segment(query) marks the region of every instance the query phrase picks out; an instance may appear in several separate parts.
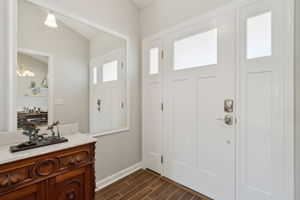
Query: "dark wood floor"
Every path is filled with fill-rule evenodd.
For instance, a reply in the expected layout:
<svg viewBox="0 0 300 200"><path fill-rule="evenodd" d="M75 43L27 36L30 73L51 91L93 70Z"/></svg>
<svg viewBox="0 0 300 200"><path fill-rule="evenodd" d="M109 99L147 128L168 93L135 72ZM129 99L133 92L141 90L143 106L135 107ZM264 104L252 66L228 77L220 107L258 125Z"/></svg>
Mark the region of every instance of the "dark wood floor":
<svg viewBox="0 0 300 200"><path fill-rule="evenodd" d="M112 184L108 186L97 192L96 196L96 200L212 200L199 194L160 176L150 171L141 169Z"/></svg>

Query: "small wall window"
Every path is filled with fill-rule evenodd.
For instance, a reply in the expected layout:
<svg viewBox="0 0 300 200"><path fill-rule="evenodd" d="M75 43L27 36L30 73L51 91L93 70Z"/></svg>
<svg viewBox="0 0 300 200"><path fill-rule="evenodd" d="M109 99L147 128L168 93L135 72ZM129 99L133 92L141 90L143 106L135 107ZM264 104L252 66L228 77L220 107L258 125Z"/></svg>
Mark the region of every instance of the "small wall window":
<svg viewBox="0 0 300 200"><path fill-rule="evenodd" d="M217 64L217 52L218 30L214 29L190 37L179 40L174 43L174 70L179 70L197 67L210 65Z"/></svg>
<svg viewBox="0 0 300 200"><path fill-rule="evenodd" d="M103 82L116 81L118 78L118 62L119 61L115 60L104 64L103 67Z"/></svg>
<svg viewBox="0 0 300 200"><path fill-rule="evenodd" d="M249 18L247 21L247 59L252 59L262 57L271 56L272 54L272 14L273 13L270 12Z"/></svg>
<svg viewBox="0 0 300 200"><path fill-rule="evenodd" d="M159 48L157 47L150 49L149 54L149 58L150 74L158 74L159 72Z"/></svg>
<svg viewBox="0 0 300 200"><path fill-rule="evenodd" d="M96 85L98 81L97 78L98 80L98 73L97 75L98 71L98 68L97 67L93 67L93 84Z"/></svg>

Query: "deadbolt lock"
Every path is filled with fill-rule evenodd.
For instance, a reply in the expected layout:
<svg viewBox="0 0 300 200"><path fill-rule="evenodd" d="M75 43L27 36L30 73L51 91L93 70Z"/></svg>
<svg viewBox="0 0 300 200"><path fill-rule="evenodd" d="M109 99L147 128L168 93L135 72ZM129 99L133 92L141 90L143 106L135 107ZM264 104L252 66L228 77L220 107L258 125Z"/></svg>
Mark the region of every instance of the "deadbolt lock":
<svg viewBox="0 0 300 200"><path fill-rule="evenodd" d="M224 111L227 113L233 113L234 109L233 111L234 107L234 100L230 99L226 99L224 102Z"/></svg>

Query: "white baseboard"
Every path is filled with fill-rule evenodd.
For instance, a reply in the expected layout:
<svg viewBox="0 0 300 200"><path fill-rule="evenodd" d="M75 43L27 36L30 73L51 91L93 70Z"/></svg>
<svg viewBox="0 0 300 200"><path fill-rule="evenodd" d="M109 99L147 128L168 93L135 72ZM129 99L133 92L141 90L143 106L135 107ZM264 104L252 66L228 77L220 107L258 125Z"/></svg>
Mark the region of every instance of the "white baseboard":
<svg viewBox="0 0 300 200"><path fill-rule="evenodd" d="M142 163L138 163L128 168L114 174L109 177L106 178L101 180L96 183L96 191L98 191L107 186L115 182L132 173L142 168Z"/></svg>

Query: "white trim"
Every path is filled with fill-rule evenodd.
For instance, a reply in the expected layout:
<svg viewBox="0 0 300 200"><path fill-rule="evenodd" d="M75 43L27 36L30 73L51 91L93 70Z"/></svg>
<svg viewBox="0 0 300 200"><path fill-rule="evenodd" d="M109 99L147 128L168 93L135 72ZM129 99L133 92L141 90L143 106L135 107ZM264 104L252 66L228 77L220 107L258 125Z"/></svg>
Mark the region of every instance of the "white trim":
<svg viewBox="0 0 300 200"><path fill-rule="evenodd" d="M295 146L294 142L295 138L294 127L295 123L294 118L295 111L294 98L295 91L294 90L295 86L294 79L294 24L294 4L295 0L284 0L284 25L285 23L284 31L285 45L283 50L284 54L284 64L285 68L284 79L284 124L285 144L284 149L285 151L284 156L285 160L284 173L285 180L284 181L285 185L284 189L284 195L283 199L288 200L295 200ZM144 37L142 40L142 53L143 57L142 64L142 71L147 68L145 61L145 48L147 43L164 37L167 35L193 25L231 10L236 10L238 16L239 8L261 1L262 0L237 0L217 9L210 11L199 16L181 23L149 36ZM239 193L239 158L239 130L239 122L236 128L236 200L240 200ZM143 117L142 122L142 159L143 167L147 168L146 159L146 143L145 141L147 137L146 132L143 125L145 122ZM239 42L236 43L237 49L237 72L236 70L237 77L236 79L237 83L236 94L237 102L236 107L239 108L239 76L238 78L239 70ZM236 29L238 34L239 28L238 17L237 18ZM239 113L237 108L236 116L239 120ZM142 103L142 110L144 110L144 103ZM142 90L142 98L144 98L144 93ZM142 76L144 82L144 70ZM236 41L239 41L238 36Z"/></svg>
<svg viewBox="0 0 300 200"><path fill-rule="evenodd" d="M295 22L295 13L294 8L295 4L295 0L284 0L284 37L283 35L284 40L283 55L284 59L283 60L284 70L283 74L284 84L284 131L285 135L284 148L285 153L284 154L284 178L284 195L283 199L288 200L294 200L295 198L295 142L294 144L295 138L295 89L295 70L294 66L295 62L295 48L294 50L295 42Z"/></svg>
<svg viewBox="0 0 300 200"><path fill-rule="evenodd" d="M17 29L16 25L17 23L17 19L16 15L17 5L15 1L5 0L6 19L6 32L5 36L6 40L6 47L7 51L6 56L6 66L8 66L5 73L6 75L6 96L5 100L6 108L5 114L6 116L5 127L8 131L12 131L17 129L17 124L15 123L17 120L17 111L16 107L14 107L17 103L17 86L16 79L17 81L16 72L16 67L17 63L16 59L17 51Z"/></svg>
<svg viewBox="0 0 300 200"><path fill-rule="evenodd" d="M96 186L96 191L98 191L111 184L121 179L142 168L142 163L138 163L128 168L114 174L110 176L99 181L97 181Z"/></svg>
<svg viewBox="0 0 300 200"><path fill-rule="evenodd" d="M126 132L130 130L129 128L123 128L125 129L120 129L106 132L98 133L89 133L89 135L96 138L98 137L110 135L118 133L121 133Z"/></svg>
<svg viewBox="0 0 300 200"><path fill-rule="evenodd" d="M25 53L48 57L48 96L48 123L49 125L53 123L54 117L53 119L53 114L54 108L53 110L54 92L53 88L54 86L54 76L53 78L54 70L54 56L51 54L49 54L37 51L27 49L19 48L18 47L18 52ZM13 106L16 107L17 107L17 105ZM17 123L17 122L18 121L14 122Z"/></svg>
<svg viewBox="0 0 300 200"><path fill-rule="evenodd" d="M17 113L15 112L17 109L16 105L17 105L16 99L17 95L16 77L17 53L17 0L5 0L7 14L6 12L7 23L6 26L7 55L7 65L8 67L6 73L7 77L6 82L6 99L5 103L6 107L5 114L6 121L5 122L6 127L4 128L10 131L15 131L17 128L15 124L17 120ZM129 51L131 47L130 44L130 37L91 21L81 16L68 11L57 6L51 4L43 0L25 0L34 4L73 19L105 32L121 38L126 40L126 67L127 69L126 74L127 77L129 73ZM130 81L128 77L126 82L127 86L127 92L129 95L127 95L127 108L129 112L130 110ZM130 129L130 116L128 111L127 113L127 121L128 129Z"/></svg>

